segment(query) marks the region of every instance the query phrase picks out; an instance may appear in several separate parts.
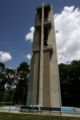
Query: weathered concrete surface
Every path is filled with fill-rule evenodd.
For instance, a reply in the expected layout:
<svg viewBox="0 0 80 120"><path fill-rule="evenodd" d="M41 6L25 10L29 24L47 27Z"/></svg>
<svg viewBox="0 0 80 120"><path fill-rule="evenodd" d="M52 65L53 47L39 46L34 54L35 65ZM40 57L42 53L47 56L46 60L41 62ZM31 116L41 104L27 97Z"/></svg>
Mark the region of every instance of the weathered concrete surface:
<svg viewBox="0 0 80 120"><path fill-rule="evenodd" d="M61 101L60 86L59 75L57 61L57 55L56 44L55 35L54 22L52 9L51 5L45 5L45 6L37 8L35 20L35 30L32 49L32 54L31 71L29 87L29 94L28 101L27 105L41 105L43 107L49 107L60 108L61 106ZM44 18L46 20L43 20L43 16ZM42 10L43 9L45 10Z"/></svg>

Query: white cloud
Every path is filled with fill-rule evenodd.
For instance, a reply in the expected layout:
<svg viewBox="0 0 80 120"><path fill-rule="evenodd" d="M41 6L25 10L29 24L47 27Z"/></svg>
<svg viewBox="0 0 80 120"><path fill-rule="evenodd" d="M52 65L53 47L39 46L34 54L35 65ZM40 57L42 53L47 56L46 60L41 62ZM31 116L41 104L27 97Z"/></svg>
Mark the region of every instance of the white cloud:
<svg viewBox="0 0 80 120"><path fill-rule="evenodd" d="M31 54L27 54L27 56L26 56L28 60L31 60Z"/></svg>
<svg viewBox="0 0 80 120"><path fill-rule="evenodd" d="M30 29L30 32L25 35L25 40L28 41L33 42L33 36L34 32L34 28L33 25Z"/></svg>
<svg viewBox="0 0 80 120"><path fill-rule="evenodd" d="M58 61L59 63L63 62L64 63L68 63L72 61L73 60L79 60L80 58L80 12L79 8L75 8L74 6L69 7L68 6L64 7L64 8L61 13L57 14L55 14L55 22L56 36L58 56Z"/></svg>
<svg viewBox="0 0 80 120"><path fill-rule="evenodd" d="M12 59L12 57L10 53L8 52L6 52L0 51L0 62L6 62Z"/></svg>

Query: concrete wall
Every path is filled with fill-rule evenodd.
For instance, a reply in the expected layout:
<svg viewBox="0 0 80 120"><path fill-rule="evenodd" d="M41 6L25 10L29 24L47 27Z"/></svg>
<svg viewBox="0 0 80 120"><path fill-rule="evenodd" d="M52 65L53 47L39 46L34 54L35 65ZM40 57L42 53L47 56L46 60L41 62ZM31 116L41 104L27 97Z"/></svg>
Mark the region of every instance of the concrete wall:
<svg viewBox="0 0 80 120"><path fill-rule="evenodd" d="M57 60L57 55L56 44L55 35L54 22L52 10L52 8L50 5L50 10L49 12L48 19L51 23L51 27L49 28L48 22L46 25L46 29L49 29L48 40L48 46L46 46L44 47L43 60L43 68L42 66L43 72L43 86L42 93L43 91L42 96L43 100L41 101L43 101L42 106L45 107L51 107L60 108L61 104L60 86L59 76ZM35 26L35 29L34 38L32 50L33 54L31 66L30 82L29 85L29 91L31 99L31 102L29 102L30 104L37 105L39 104L39 86L40 80L39 82L40 74L40 47L41 49L39 42L40 44L40 34L42 33L40 33L41 26L39 26L40 28L37 29ZM48 49L51 48L52 50L52 52ZM45 49L46 47L46 51Z"/></svg>

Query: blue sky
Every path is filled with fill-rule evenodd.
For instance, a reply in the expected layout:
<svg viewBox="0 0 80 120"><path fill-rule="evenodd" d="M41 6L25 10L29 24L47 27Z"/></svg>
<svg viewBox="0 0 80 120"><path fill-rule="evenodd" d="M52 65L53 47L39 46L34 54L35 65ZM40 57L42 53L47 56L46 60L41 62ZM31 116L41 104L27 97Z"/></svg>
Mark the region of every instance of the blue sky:
<svg viewBox="0 0 80 120"><path fill-rule="evenodd" d="M12 67L14 70L22 61L26 61L29 62L29 60L25 56L31 52L31 42L25 40L25 36L28 32L29 33L31 26L35 25L34 24L34 19L36 7L39 7L37 6L41 5L42 0L10 0L0 0L0 51L5 53L5 52L10 54L11 56L10 60L3 61L8 67ZM54 9L54 13L60 13L65 6L70 6L74 5L76 7L80 7L80 0L44 0L45 4L49 3L53 5Z"/></svg>

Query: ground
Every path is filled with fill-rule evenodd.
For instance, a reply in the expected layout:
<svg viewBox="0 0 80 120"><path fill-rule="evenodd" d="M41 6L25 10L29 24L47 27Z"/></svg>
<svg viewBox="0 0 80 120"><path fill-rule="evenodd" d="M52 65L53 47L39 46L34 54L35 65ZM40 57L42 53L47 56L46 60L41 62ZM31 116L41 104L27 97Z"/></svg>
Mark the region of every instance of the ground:
<svg viewBox="0 0 80 120"><path fill-rule="evenodd" d="M71 117L60 117L48 116L44 116L34 115L20 114L16 114L4 113L0 113L0 120L80 120L80 118L77 118L73 117L75 118Z"/></svg>

